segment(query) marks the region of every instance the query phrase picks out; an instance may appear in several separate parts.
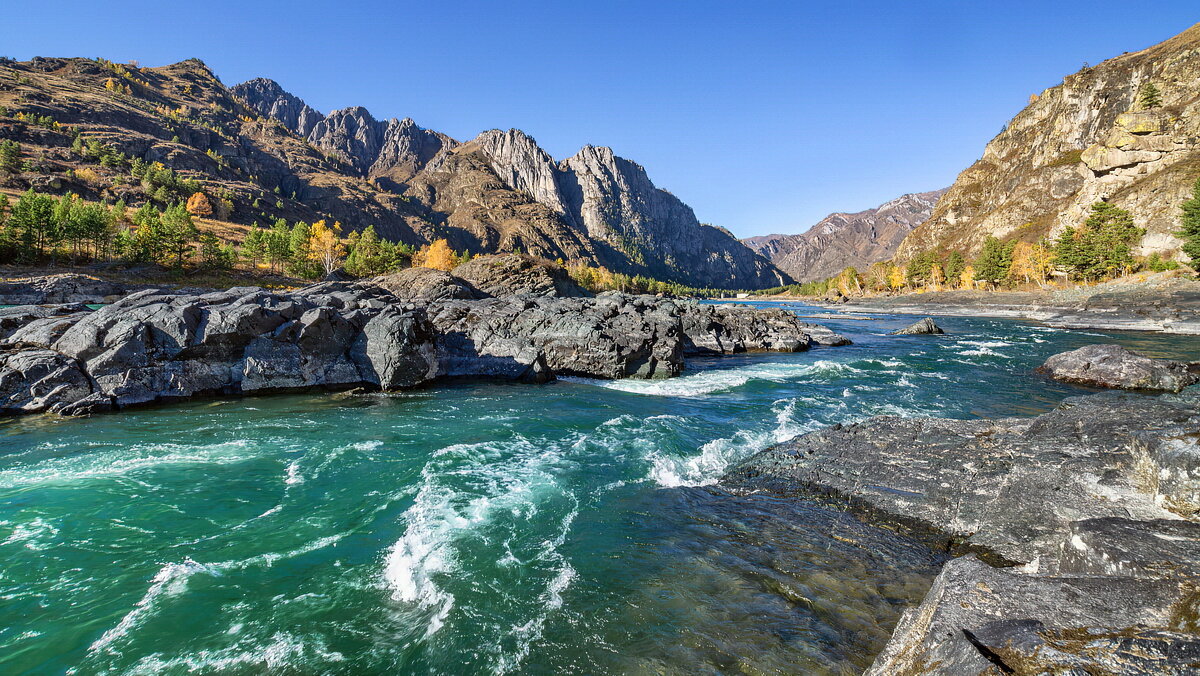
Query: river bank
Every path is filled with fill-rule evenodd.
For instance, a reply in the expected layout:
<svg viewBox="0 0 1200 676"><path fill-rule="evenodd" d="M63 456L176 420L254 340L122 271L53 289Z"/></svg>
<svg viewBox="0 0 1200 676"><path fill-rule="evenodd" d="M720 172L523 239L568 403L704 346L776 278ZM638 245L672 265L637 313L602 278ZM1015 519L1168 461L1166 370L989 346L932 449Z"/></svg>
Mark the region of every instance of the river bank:
<svg viewBox="0 0 1200 676"><path fill-rule="evenodd" d="M987 316L1035 320L1054 327L1073 329L1146 331L1193 335L1200 334L1200 281L1185 278L1177 273L1161 273L1122 279L1095 285L1040 291L993 291L971 290L936 291L888 296L852 297L835 303L820 299L803 299L808 303L852 313L882 313L948 316Z"/></svg>

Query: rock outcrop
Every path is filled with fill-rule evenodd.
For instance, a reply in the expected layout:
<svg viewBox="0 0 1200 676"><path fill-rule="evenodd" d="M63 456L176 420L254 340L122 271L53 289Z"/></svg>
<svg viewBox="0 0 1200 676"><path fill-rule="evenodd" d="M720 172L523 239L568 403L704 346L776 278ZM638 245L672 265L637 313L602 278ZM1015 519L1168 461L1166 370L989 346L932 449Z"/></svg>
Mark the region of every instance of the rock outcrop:
<svg viewBox="0 0 1200 676"><path fill-rule="evenodd" d="M970 420L875 418L859 424L828 428L766 450L733 470L723 481L731 488L826 500L876 521L895 525L955 553L973 552L990 563L1017 567L997 569L970 556L948 562L920 607L907 611L869 674L925 673L936 674L1049 673L1071 666L1083 673L1189 673L1195 669L1200 628L1195 557L1200 536L1200 449L1195 432L1200 420L1200 393L1157 397L1108 393L1065 400L1056 410L1032 419Z"/></svg>
<svg viewBox="0 0 1200 676"><path fill-rule="evenodd" d="M767 350L798 351L815 344L834 344L828 329L803 323L789 313L718 309L646 296L559 297L552 294L554 279L543 271L528 278L549 284L540 295L525 293L473 300L452 297L466 288L455 278L433 270L396 284L389 277L362 283L325 282L286 294L249 287L209 293L166 293L154 289L138 292L93 312L82 306L6 308L0 315L0 413L50 412L81 414L203 395L232 395L314 388L362 387L387 390L417 386L441 377L494 377L541 382L560 374L604 378L677 376L691 347L718 335L716 352ZM387 286L401 290L430 289L422 298L399 298ZM705 316L702 332L693 316Z"/></svg>
<svg viewBox="0 0 1200 676"><path fill-rule="evenodd" d="M1193 367L1186 363L1171 360L1147 358L1116 344L1095 344L1051 356L1038 370L1054 379L1067 382L1098 387L1176 392L1187 386L1200 382L1200 362Z"/></svg>
<svg viewBox="0 0 1200 676"><path fill-rule="evenodd" d="M1103 200L1130 211L1136 225L1147 231L1135 253L1146 255L1157 252L1173 259L1179 255L1179 204L1190 196L1200 152L1194 140L1200 129L1200 24L1160 44L1113 58L1065 77L1062 83L1031 97L1031 101L985 148L981 159L961 173L925 223L915 229L900 246L897 256L903 260L924 249L941 248L976 254L987 236L1016 237L1032 242L1043 236L1057 236L1065 227L1082 225L1093 203ZM1147 107L1139 96L1144 86L1152 84L1161 92L1161 104Z"/></svg>
<svg viewBox="0 0 1200 676"><path fill-rule="evenodd" d="M907 327L890 332L890 335L936 335L946 333L931 318L927 317L918 321Z"/></svg>
<svg viewBox="0 0 1200 676"><path fill-rule="evenodd" d="M452 274L488 296L531 295L554 297L591 297L591 293L579 286L562 267L543 259L521 254L498 254L477 257L455 268Z"/></svg>
<svg viewBox="0 0 1200 676"><path fill-rule="evenodd" d="M834 213L826 217L803 233L791 235L776 234L746 238L743 242L799 282L825 279L837 274L850 265L863 271L872 264L892 257L906 236L929 217L937 201L947 190L907 194L874 208L855 213Z"/></svg>
<svg viewBox="0 0 1200 676"><path fill-rule="evenodd" d="M32 305L78 303L91 303L95 304L108 302L128 292L127 288L116 283L81 274L68 273L23 279L0 281L0 305Z"/></svg>
<svg viewBox="0 0 1200 676"><path fill-rule="evenodd" d="M309 106L302 100L286 91L275 81L267 78L256 78L231 87L231 91L261 116L277 120L287 128L295 132L302 137L307 137L316 125L323 120L325 116Z"/></svg>
<svg viewBox="0 0 1200 676"><path fill-rule="evenodd" d="M424 267L411 267L400 271L376 277L365 283L381 287L401 299L418 300L478 299L483 297L482 293L460 278L448 272Z"/></svg>

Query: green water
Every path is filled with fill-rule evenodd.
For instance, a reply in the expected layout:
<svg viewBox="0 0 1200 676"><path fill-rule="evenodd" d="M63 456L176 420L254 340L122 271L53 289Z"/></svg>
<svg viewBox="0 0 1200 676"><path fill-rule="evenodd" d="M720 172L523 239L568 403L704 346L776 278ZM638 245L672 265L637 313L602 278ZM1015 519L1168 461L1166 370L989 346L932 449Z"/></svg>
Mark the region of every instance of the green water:
<svg viewBox="0 0 1200 676"><path fill-rule="evenodd" d="M714 482L733 463L772 443L824 425L880 414L966 416L1032 415L1081 390L1047 381L1030 373L1047 355L1092 342L1117 341L1154 355L1199 358L1200 339L1157 335L1069 332L1006 320L939 319L949 336L895 338L879 335L913 319L892 317L880 322L828 321L857 341L852 347L696 361L685 376L667 381L562 381L546 385L459 383L395 395L302 395L197 402L77 420L34 417L0 422L0 674L260 674L858 673L881 647L901 611L921 598L942 560L919 544L813 505L761 496L729 496Z"/></svg>

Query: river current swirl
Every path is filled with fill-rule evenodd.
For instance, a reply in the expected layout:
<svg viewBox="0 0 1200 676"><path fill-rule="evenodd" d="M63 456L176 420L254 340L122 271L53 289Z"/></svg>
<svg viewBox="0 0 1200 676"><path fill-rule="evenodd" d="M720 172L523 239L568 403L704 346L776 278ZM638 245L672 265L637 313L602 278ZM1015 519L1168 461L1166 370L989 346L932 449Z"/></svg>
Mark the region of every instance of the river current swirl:
<svg viewBox="0 0 1200 676"><path fill-rule="evenodd" d="M946 336L886 337L914 318L876 315L876 320L837 319L823 322L853 338L855 345L793 354L761 354L692 361L683 377L659 381L565 379L545 385L462 382L395 394L278 396L194 402L76 420L43 416L0 421L0 673L11 674L510 674L859 673L883 645L902 610L919 601L944 559L919 543L812 503L725 492L717 481L729 467L770 445L810 430L876 415L974 417L1034 415L1083 390L1036 377L1031 370L1051 354L1095 342L1118 342L1153 356L1198 358L1200 338L1060 330L1012 320L945 317Z"/></svg>

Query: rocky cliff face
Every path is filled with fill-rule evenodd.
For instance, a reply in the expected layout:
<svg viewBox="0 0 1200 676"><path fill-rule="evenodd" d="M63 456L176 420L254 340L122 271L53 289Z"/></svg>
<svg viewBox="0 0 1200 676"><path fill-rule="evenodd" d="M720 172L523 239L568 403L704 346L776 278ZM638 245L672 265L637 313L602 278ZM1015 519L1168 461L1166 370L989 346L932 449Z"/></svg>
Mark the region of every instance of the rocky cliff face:
<svg viewBox="0 0 1200 676"><path fill-rule="evenodd" d="M928 220L904 240L897 255L906 259L922 249L939 246L975 254L987 236L1016 237L1029 241L1059 234L1064 228L1082 223L1092 203L1103 199L1131 212L1137 225L1148 230L1136 253L1178 255L1180 241L1171 234L1179 228L1179 204L1189 196L1191 186L1200 172L1200 151L1196 143L1200 126L1200 28L1196 25L1172 39L1142 51L1124 54L1066 77L1062 83L1039 94L986 147L982 158L962 173ZM1139 104L1139 90L1150 82L1161 92L1162 104L1148 108Z"/></svg>
<svg viewBox="0 0 1200 676"><path fill-rule="evenodd" d="M232 87L232 92L243 100L262 116L278 120L286 127L303 137L307 137L314 127L324 119L324 115L308 106L304 101L286 91L275 81L265 78L256 78Z"/></svg>
<svg viewBox="0 0 1200 676"><path fill-rule="evenodd" d="M831 214L802 234L792 235L777 234L748 238L744 243L798 281L820 280L835 275L847 266L863 269L876 262L890 259L908 234L929 217L938 200L948 189L908 194L875 208L855 213L837 213Z"/></svg>
<svg viewBox="0 0 1200 676"><path fill-rule="evenodd" d="M792 281L764 258L745 248L728 231L699 223L691 208L665 190L657 188L640 165L615 155L610 148L587 146L570 158L557 163L533 138L518 129L485 131L462 147L451 138L419 128L410 120L379 123L363 108L349 108L332 112L313 127L307 138L315 147L342 158L359 174L390 179L410 198L425 206L438 224L455 229L447 234L453 245L475 251L524 251L550 258L580 260L630 274L642 274L696 285L732 288L764 288ZM281 110L276 119L290 127L290 107L270 103L281 99L275 88L239 85L234 88L245 98L267 90L269 102L250 99L257 111Z"/></svg>

